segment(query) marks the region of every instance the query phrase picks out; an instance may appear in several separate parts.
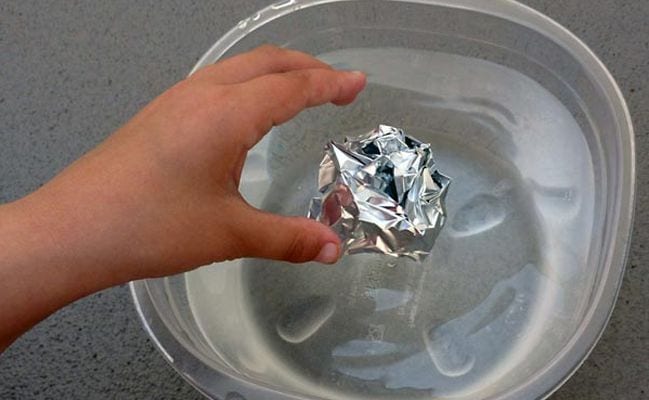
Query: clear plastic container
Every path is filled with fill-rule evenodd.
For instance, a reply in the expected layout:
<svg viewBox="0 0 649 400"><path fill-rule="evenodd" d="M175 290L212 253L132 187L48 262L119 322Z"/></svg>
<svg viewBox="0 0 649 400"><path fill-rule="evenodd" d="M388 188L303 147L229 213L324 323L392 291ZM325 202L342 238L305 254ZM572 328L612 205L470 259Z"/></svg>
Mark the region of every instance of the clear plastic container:
<svg viewBox="0 0 649 400"><path fill-rule="evenodd" d="M241 260L209 266L180 276L132 283L132 294L146 330L171 365L206 396L216 399L436 399L538 399L547 397L576 370L596 343L610 315L623 274L632 220L635 175L633 132L626 105L614 81L600 61L577 38L545 16L512 1L427 0L409 1L365 0L346 1L298 0L274 5L245 20L216 43L197 64L197 68L268 42L312 53L337 67L367 71L369 86L353 105L343 108L327 106L309 110L287 124L277 127L248 155L240 191L254 205L280 214L304 215L309 200L316 192L316 174L325 141L370 130L380 122L404 128L409 134L432 144L440 169L455 179L448 196L449 220L430 257L422 263L365 255L345 257L333 268L316 265L296 266L260 260Z"/></svg>

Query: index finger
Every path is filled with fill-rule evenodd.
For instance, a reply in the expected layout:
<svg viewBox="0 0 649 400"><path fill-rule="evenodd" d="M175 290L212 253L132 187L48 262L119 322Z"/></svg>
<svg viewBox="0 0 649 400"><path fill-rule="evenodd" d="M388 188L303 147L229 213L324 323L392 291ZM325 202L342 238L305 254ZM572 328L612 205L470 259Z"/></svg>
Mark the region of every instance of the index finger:
<svg viewBox="0 0 649 400"><path fill-rule="evenodd" d="M218 84L235 84L244 82L266 74L287 72L294 70L319 68L330 69L329 65L308 54L299 51L282 48L271 45L264 45L252 50L226 59L211 65L201 68L192 75L192 79L203 79Z"/></svg>
<svg viewBox="0 0 649 400"><path fill-rule="evenodd" d="M248 129L253 146L267 132L274 126L279 125L291 119L306 108L325 104L330 102L339 105L351 103L366 84L366 76L360 71L337 71L329 69L306 69L278 74L272 74L257 78L240 85L238 92L239 109L246 115L251 115L252 129Z"/></svg>

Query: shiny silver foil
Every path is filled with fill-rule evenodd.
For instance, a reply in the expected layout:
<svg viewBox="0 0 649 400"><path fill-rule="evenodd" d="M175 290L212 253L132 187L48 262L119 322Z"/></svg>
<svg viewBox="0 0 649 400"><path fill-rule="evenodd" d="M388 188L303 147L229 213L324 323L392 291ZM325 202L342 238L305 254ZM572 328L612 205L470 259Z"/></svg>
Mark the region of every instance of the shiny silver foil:
<svg viewBox="0 0 649 400"><path fill-rule="evenodd" d="M337 232L343 243L343 251L348 254L367 253L380 253L396 257L408 257L419 262L429 254L440 231L446 220L445 199L451 179L437 171L430 146L405 134L403 130L381 124L377 129L359 137L346 139L343 143L330 142L326 147L324 157L320 164L318 184L321 196L312 199L308 216L330 226Z"/></svg>

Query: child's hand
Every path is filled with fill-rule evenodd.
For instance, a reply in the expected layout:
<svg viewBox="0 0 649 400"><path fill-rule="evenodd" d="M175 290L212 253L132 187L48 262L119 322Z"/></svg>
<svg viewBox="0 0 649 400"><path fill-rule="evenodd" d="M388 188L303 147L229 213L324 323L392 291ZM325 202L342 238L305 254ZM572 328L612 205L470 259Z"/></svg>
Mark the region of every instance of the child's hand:
<svg viewBox="0 0 649 400"><path fill-rule="evenodd" d="M70 222L67 228L77 234L97 236L89 250L95 258L99 252L126 257L147 276L174 273L210 262L243 257L261 257L297 262L316 260L331 263L338 259L339 239L326 226L304 218L287 218L262 212L247 205L238 192L238 182L247 152L273 127L289 120L306 107L327 103L346 104L352 101L365 84L365 77L360 73L338 72L308 55L268 46L203 69L170 89L150 104L126 125L99 147L77 162L43 190L39 196L53 201Z"/></svg>
<svg viewBox="0 0 649 400"><path fill-rule="evenodd" d="M242 257L258 257L300 262L315 260L327 263L335 262L339 255L339 239L328 227L304 218L287 218L259 211L246 204L238 192L238 182L247 151L274 126L289 120L305 108L331 102L341 105L350 103L365 85L365 77L359 73L334 71L327 65L303 53L266 46L205 68L166 91L98 147L84 156L36 192L17 202L0 207L0 245L6 265L0 271L0 291L9 296L46 295L29 284L30 280L48 279L38 287L54 285L57 296L44 306L57 306L52 301L70 301L92 291L129 280L177 273L211 262ZM14 285L5 279L18 279L24 288ZM76 292L67 286L78 285Z"/></svg>

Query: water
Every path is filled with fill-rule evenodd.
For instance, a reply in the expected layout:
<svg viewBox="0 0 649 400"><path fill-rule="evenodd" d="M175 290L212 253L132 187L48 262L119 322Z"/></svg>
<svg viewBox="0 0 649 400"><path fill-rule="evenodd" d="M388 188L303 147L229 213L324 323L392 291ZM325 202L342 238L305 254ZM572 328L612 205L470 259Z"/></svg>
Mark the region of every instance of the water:
<svg viewBox="0 0 649 400"><path fill-rule="evenodd" d="M335 305L330 298L324 297L312 297L302 301L292 303L283 313L276 325L276 330L279 337L286 342L295 344L304 342L317 332L329 319L333 314L335 310Z"/></svg>
<svg viewBox="0 0 649 400"><path fill-rule="evenodd" d="M449 220L437 242L432 255L422 263L373 255L346 256L333 268L312 264L297 266L258 260L236 261L202 269L187 275L187 290L196 320L218 357L239 372L263 384L325 398L481 398L515 385L551 359L572 332L583 303L592 220L594 196L590 155L579 126L560 102L535 82L507 68L475 59L424 51L385 49L357 49L322 55L325 60L340 66L368 71L370 85L356 103L344 109L329 106L310 111L273 132L253 150L242 177L242 193L254 205L282 214L303 215L316 187L317 168L325 139L364 132L380 122L403 127L409 134L431 143L440 169L455 178L448 197Z"/></svg>

